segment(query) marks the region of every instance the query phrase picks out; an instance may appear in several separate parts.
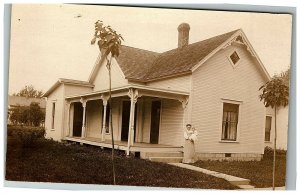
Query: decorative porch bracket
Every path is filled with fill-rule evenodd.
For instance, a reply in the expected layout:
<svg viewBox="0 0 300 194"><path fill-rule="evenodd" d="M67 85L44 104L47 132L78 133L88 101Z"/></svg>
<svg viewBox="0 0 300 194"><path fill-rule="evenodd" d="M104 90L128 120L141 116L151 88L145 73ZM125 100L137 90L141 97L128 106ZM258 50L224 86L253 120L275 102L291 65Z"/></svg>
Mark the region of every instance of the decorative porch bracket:
<svg viewBox="0 0 300 194"><path fill-rule="evenodd" d="M183 98L179 98L178 101L179 101L182 103L182 107L184 110L187 106L189 101L189 97L181 97Z"/></svg>
<svg viewBox="0 0 300 194"><path fill-rule="evenodd" d="M102 94L101 98L103 102L103 113L102 124L103 122L102 127L102 141L105 141L105 137L106 125L106 117L110 115L106 115L107 108L108 98L110 97L103 95Z"/></svg>
<svg viewBox="0 0 300 194"><path fill-rule="evenodd" d="M139 94L137 89L134 89L130 88L128 92L128 96L129 96L131 101L130 112L129 126L128 133L128 144L126 153L128 156L130 152L130 148L133 144L134 140L134 125L135 125L134 121L135 111L135 105L137 101L138 97L142 97Z"/></svg>
<svg viewBox="0 0 300 194"><path fill-rule="evenodd" d="M85 136L86 125L85 124L86 106L87 100L82 98L80 100L81 104L82 102L83 112L82 127L82 131L81 138L84 138Z"/></svg>
<svg viewBox="0 0 300 194"><path fill-rule="evenodd" d="M189 97L184 97L177 99L181 102L183 110L183 127L182 125L183 129L187 123L190 123L190 118L191 118L190 114L190 110L188 110L187 106L189 102Z"/></svg>

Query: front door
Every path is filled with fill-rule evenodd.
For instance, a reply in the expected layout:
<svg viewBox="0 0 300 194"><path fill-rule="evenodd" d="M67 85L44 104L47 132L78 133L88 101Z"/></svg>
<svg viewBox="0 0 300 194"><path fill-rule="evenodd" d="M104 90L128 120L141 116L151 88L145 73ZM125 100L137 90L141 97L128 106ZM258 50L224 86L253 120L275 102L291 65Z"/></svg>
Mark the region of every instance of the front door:
<svg viewBox="0 0 300 194"><path fill-rule="evenodd" d="M83 112L83 108L81 103L79 102L75 102L74 105L74 109L73 126L73 136L80 137L81 137L82 129L82 124Z"/></svg>
<svg viewBox="0 0 300 194"><path fill-rule="evenodd" d="M131 102L129 101L123 101L122 108L122 122L121 137L121 141L128 141L128 132L129 128L130 110ZM135 106L135 114L134 121L135 125L134 126L134 134L136 134L136 127L137 107L137 103ZM135 137L134 140L135 142Z"/></svg>
<svg viewBox="0 0 300 194"><path fill-rule="evenodd" d="M150 143L154 144L158 144L159 136L159 131L160 119L161 101L152 101L151 116L151 124L150 139Z"/></svg>

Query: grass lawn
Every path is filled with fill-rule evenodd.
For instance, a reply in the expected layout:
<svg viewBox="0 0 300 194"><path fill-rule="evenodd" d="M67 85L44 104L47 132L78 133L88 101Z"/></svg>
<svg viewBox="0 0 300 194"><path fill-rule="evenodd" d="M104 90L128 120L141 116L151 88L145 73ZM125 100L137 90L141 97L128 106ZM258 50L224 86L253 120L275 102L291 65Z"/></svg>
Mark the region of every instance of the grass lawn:
<svg viewBox="0 0 300 194"><path fill-rule="evenodd" d="M199 161L193 165L203 168L239 177L248 179L252 180L250 184L258 188L272 187L272 178L273 158L271 154L266 155L261 161L203 161ZM275 186L279 187L285 186L286 166L286 154L278 154L276 157L276 163Z"/></svg>
<svg viewBox="0 0 300 194"><path fill-rule="evenodd" d="M6 180L21 181L44 182L76 183L89 184L103 184L108 185L112 184L112 171L111 154L110 150L102 150L98 147L63 144L48 140L40 140L36 146L28 148L23 148L14 136L8 136L8 140L6 160ZM116 181L118 185L150 186L153 187L171 187L190 188L213 189L235 189L237 188L224 180L220 179L204 174L173 166L166 164L153 162L132 157L127 158L123 153L116 152Z"/></svg>

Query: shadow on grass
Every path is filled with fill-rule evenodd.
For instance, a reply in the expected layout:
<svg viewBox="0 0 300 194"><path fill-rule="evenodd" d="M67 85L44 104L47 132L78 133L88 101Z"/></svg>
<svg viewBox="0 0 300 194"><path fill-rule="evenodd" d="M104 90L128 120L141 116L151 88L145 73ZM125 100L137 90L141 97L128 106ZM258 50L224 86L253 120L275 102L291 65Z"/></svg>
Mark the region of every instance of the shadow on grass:
<svg viewBox="0 0 300 194"><path fill-rule="evenodd" d="M24 148L21 147L15 137L9 136L8 141L6 161L6 180L21 181L44 182L72 183L91 184L97 184L112 185L112 173L111 154L110 150L101 150L99 147L65 144L43 139L39 140L34 147ZM153 187L166 187L189 188L214 189L235 189L237 188L224 180L220 179L204 174L180 168L166 164L153 162L132 157L126 158L122 152L117 152L116 161L116 180L118 185L146 186Z"/></svg>

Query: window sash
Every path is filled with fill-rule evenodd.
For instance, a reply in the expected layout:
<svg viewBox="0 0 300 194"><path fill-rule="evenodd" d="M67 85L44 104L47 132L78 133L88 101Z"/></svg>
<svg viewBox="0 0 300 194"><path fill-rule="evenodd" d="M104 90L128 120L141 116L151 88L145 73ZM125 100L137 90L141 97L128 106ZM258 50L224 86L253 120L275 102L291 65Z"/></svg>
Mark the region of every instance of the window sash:
<svg viewBox="0 0 300 194"><path fill-rule="evenodd" d="M268 116L266 116L265 131L265 141L270 141L271 137L270 138L271 134L271 129L272 121L272 117Z"/></svg>
<svg viewBox="0 0 300 194"><path fill-rule="evenodd" d="M230 55L230 58L234 65L235 64L240 60L240 58L236 51Z"/></svg>
<svg viewBox="0 0 300 194"><path fill-rule="evenodd" d="M221 140L237 141L237 132L239 105L235 104L224 103L223 106L223 110L222 129L222 133Z"/></svg>
<svg viewBox="0 0 300 194"><path fill-rule="evenodd" d="M55 119L55 102L53 102L52 105L52 117L51 128L54 129Z"/></svg>

